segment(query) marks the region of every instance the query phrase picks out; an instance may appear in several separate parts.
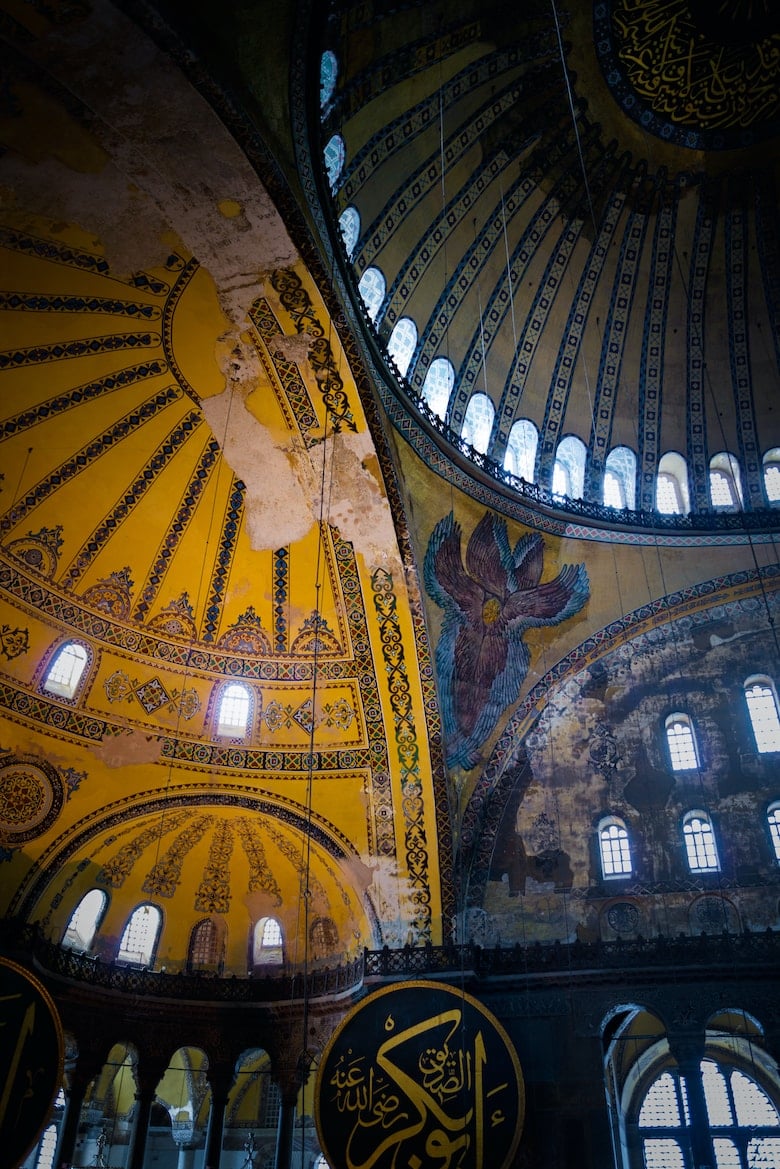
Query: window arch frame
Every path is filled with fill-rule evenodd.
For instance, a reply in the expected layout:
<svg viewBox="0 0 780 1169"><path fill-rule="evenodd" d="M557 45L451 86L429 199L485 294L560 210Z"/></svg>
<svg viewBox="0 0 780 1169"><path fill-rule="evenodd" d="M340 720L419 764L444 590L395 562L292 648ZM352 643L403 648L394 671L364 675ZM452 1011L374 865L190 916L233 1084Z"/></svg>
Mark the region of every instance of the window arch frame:
<svg viewBox="0 0 780 1169"><path fill-rule="evenodd" d="M44 663L40 691L61 701L76 704L84 689L94 661L94 653L89 643L80 638L67 637L53 647ZM72 667L68 679L52 679L52 675L56 670L61 659L72 649L79 649L84 655L81 666L74 681Z"/></svg>
<svg viewBox="0 0 780 1169"><path fill-rule="evenodd" d="M382 315L382 311L387 293L387 285L386 278L381 268L374 264L368 266L362 274L358 283L358 294L365 313L374 326L378 328ZM381 296L371 295L370 284L375 284L376 289L381 289Z"/></svg>
<svg viewBox="0 0 780 1169"><path fill-rule="evenodd" d="M486 454L489 446L495 420L495 407L489 396L481 391L477 391L470 396L466 409L460 435L461 443L466 444L479 454ZM478 417L482 410L482 418ZM490 422L486 423L489 416Z"/></svg>
<svg viewBox="0 0 780 1169"><path fill-rule="evenodd" d="M233 678L219 683L216 689L214 699L213 732L216 739L238 742L243 742L250 738L253 729L256 703L253 687L241 679ZM238 724L223 723L223 717L222 710L224 702L228 701L228 692L232 689L240 689L247 695L247 709L246 720L241 731L237 730Z"/></svg>
<svg viewBox="0 0 780 1169"><path fill-rule="evenodd" d="M332 195L336 194L346 161L346 146L343 136L338 132L334 132L323 147L323 163L328 181L330 191Z"/></svg>
<svg viewBox="0 0 780 1169"><path fill-rule="evenodd" d="M606 506L635 510L636 502L636 474L637 462L635 452L629 447L625 445L619 445L612 448L607 457L604 468L604 477L602 487L602 503ZM612 504L607 501L607 479L610 475L614 477L620 491L621 504Z"/></svg>
<svg viewBox="0 0 780 1169"><path fill-rule="evenodd" d="M62 936L61 945L66 948L79 952L87 953L91 950L98 931L107 911L109 903L109 896L105 890L94 887L86 892L79 900L71 914ZM77 934L78 941L73 938L69 940L68 936L72 930L76 933L74 922L87 901L93 894L97 894L101 898L101 903L92 916L91 929L89 940L85 942L85 935Z"/></svg>
<svg viewBox="0 0 780 1169"><path fill-rule="evenodd" d="M119 964L142 969L153 969L155 962L163 927L163 912L161 908L152 902L147 901L138 904L131 912L127 919L118 944L115 962ZM144 954L141 950L128 950L123 954L124 943L131 929L132 922L145 910L153 910L157 917L157 924L151 945L148 951L148 961L129 956L133 954Z"/></svg>
<svg viewBox="0 0 780 1169"><path fill-rule="evenodd" d="M349 204L340 215L338 222L340 236L342 240L347 260L352 260L359 242L361 227L361 219L359 211L353 204Z"/></svg>
<svg viewBox="0 0 780 1169"><path fill-rule="evenodd" d="M780 752L780 704L773 679L767 675L755 674L746 678L743 684L743 692L747 709L748 719L756 752L761 755ZM751 703L750 691L759 688L771 696L774 713L774 729L763 725L771 721L767 714L759 712L756 708L756 703ZM775 746L762 746L762 741L769 743L773 737L773 730Z"/></svg>
<svg viewBox="0 0 780 1169"><path fill-rule="evenodd" d="M681 826L686 862L689 872L694 875L721 873L721 864L715 829L711 815L701 808L688 810L683 816ZM700 856L706 860L711 851L713 860L709 863L698 863ZM705 837L709 836L709 847ZM692 826L698 824L698 829ZM704 831L705 824L708 831Z"/></svg>
<svg viewBox="0 0 780 1169"><path fill-rule="evenodd" d="M325 115L336 88L338 79L339 67L338 57L332 49L325 49L321 55L320 62L320 101L321 119Z"/></svg>
<svg viewBox="0 0 780 1169"><path fill-rule="evenodd" d="M633 876L635 871L631 838L626 821L612 813L601 818L597 825L597 845L602 879L606 881L625 880ZM619 862L628 863L628 867L622 867L611 872L606 871L615 861L616 850ZM605 848L605 836L609 836L609 847ZM616 834L612 834L612 829L616 829Z"/></svg>
<svg viewBox="0 0 780 1169"><path fill-rule="evenodd" d="M762 460L762 481L767 504L771 507L780 505L780 447L774 447L767 450L764 454Z"/></svg>
<svg viewBox="0 0 780 1169"><path fill-rule="evenodd" d="M187 971L192 972L215 969L219 966L220 958L220 934L212 917L203 917L192 926L188 940L187 957ZM211 937L208 953L202 958L196 951L200 943L199 932L203 932L204 927L210 927Z"/></svg>
<svg viewBox="0 0 780 1169"><path fill-rule="evenodd" d="M388 356L395 366L401 377L406 378L419 341L419 333L416 323L412 317L407 314L398 318L393 327L386 348ZM410 337L404 338L399 342L395 342L396 337L404 332L408 333ZM413 331L414 339L410 344L411 331ZM394 341L396 346L394 351Z"/></svg>
<svg viewBox="0 0 780 1169"><path fill-rule="evenodd" d="M727 451L717 453L710 458L708 468L708 487L711 506L718 512L732 512L740 510L743 502L741 477L741 470L737 457ZM715 496L721 489L725 485L730 499L716 502Z"/></svg>
<svg viewBox="0 0 780 1169"><path fill-rule="evenodd" d="M677 1063L666 1031L658 1015L646 1008L633 1004L611 1012L602 1025L605 1085L616 1156L621 1169L645 1169L648 1164L645 1153L643 1134L650 1138L676 1140L680 1154L678 1162L681 1169L694 1169L693 1151L687 1136L697 1118L694 1105L680 1115L681 1124L640 1125L641 1110L655 1083L667 1073L673 1078L676 1101L681 1099L680 1078L683 1082L682 1094L689 1099L689 1084ZM708 1019L705 1026L702 1056L697 1065L702 1094L707 1101L702 1065L709 1062L731 1081L734 1073L739 1073L750 1081L766 1099L778 1118L779 1124L753 1125L748 1117L743 1124L734 1109L731 1124L714 1122L707 1108L707 1134L711 1141L721 1138L731 1139L737 1133L738 1163L741 1169L746 1169L749 1141L758 1130L760 1139L767 1137L780 1142L780 1072L775 1060L764 1047L763 1030L754 1018L740 1008L723 1008ZM638 1045L633 1059L625 1060L626 1041L639 1022L642 1033L648 1032L648 1022L657 1036L647 1045ZM623 1017L618 1027L614 1027L615 1014ZM670 1166L675 1162L668 1156L663 1165ZM711 1161L717 1163L714 1143Z"/></svg>
<svg viewBox="0 0 780 1169"><path fill-rule="evenodd" d="M506 472L528 483L535 483L535 469L539 435L538 430L534 423L528 419L516 419L511 428L503 459L503 468ZM515 435L520 436L517 441L512 441ZM530 471L529 475L523 474L524 470Z"/></svg>
<svg viewBox="0 0 780 1169"><path fill-rule="evenodd" d="M552 472L551 490L556 497L571 500L582 500L584 496L587 449L584 442L577 435L567 434L559 441L556 448ZM566 478L565 491L556 490L556 479L560 480L561 473Z"/></svg>
<svg viewBox="0 0 780 1169"><path fill-rule="evenodd" d="M697 771L701 766L701 757L695 728L693 720L687 712L677 710L667 715L664 721L664 738L667 758L671 771L675 774L682 772ZM675 736L677 741L673 738L675 726L684 726L688 734ZM684 757L682 744L684 738L690 746L691 754ZM692 759L689 763L684 762L684 758ZM680 760L679 764L675 762L676 758Z"/></svg>
<svg viewBox="0 0 780 1169"><path fill-rule="evenodd" d="M250 933L250 966L252 970L257 970L262 968L283 966L285 962L285 937L281 920L273 915L264 915L255 922ZM265 934L273 924L278 931L279 941L266 942Z"/></svg>
<svg viewBox="0 0 780 1169"><path fill-rule="evenodd" d="M437 355L430 364L426 373L420 393L420 397L431 413L442 421L446 423L455 384L455 371L451 361L445 355ZM443 409L438 408L440 399ZM446 371L441 377L439 371ZM444 396L446 391L446 401Z"/></svg>
<svg viewBox="0 0 780 1169"><path fill-rule="evenodd" d="M685 458L678 451L666 451L658 463L656 474L655 509L658 513L671 515L676 514L685 515L690 513L690 494L688 468ZM668 481L668 485L673 488L679 510L664 509L659 506L659 486L662 481Z"/></svg>

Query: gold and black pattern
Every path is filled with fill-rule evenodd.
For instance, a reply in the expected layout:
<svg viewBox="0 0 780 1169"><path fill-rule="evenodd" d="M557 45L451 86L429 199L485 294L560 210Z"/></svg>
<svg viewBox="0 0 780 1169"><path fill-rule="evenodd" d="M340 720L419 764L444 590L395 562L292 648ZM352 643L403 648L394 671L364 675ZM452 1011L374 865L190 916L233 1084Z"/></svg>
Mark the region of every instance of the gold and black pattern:
<svg viewBox="0 0 780 1169"><path fill-rule="evenodd" d="M145 827L103 864L97 878L99 883L120 889L145 850L156 843L160 843L165 835L178 830L185 823L189 816L189 812L184 811L170 813L164 812L152 823Z"/></svg>
<svg viewBox="0 0 780 1169"><path fill-rule="evenodd" d="M195 897L194 907L197 912L210 913L227 913L230 907L231 895L231 882L230 863L234 845L234 838L231 825L225 821L220 821L215 828L204 873Z"/></svg>
<svg viewBox="0 0 780 1169"><path fill-rule="evenodd" d="M188 825L179 833L163 855L154 865L143 882L142 890L151 895L169 898L174 896L181 881L183 864L188 854L199 842L214 822L214 816L206 814L199 817L192 823Z"/></svg>
<svg viewBox="0 0 780 1169"><path fill-rule="evenodd" d="M401 635L392 575L383 569L377 569L372 576L375 608L379 622L383 655L388 673L390 701L393 712L397 754L400 767L406 855L415 912L412 924L421 940L431 939L431 911L428 866L428 849L424 821L424 808L419 761L419 749L403 642Z"/></svg>
<svg viewBox="0 0 780 1169"><path fill-rule="evenodd" d="M256 826L246 818L240 816L235 823L235 828L250 868L250 874L248 886L249 891L254 892L260 891L268 893L275 898L277 906L282 904L281 890L268 863L264 846Z"/></svg>

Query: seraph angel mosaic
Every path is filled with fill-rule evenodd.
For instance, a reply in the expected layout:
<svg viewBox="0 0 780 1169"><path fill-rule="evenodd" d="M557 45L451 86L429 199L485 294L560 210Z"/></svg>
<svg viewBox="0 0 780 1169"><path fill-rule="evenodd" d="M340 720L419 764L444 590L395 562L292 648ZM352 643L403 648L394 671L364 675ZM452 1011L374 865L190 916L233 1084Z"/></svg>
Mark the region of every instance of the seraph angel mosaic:
<svg viewBox="0 0 780 1169"><path fill-rule="evenodd" d="M480 748L507 706L518 698L531 658L523 636L529 628L556 625L579 612L589 598L588 580L584 565L565 565L554 579L541 583L545 547L540 533L527 533L511 548L505 520L487 511L468 540L464 564L461 552L461 530L452 513L441 519L432 533L425 556L424 579L429 595L445 612L436 655L448 765L469 769L477 764Z"/></svg>

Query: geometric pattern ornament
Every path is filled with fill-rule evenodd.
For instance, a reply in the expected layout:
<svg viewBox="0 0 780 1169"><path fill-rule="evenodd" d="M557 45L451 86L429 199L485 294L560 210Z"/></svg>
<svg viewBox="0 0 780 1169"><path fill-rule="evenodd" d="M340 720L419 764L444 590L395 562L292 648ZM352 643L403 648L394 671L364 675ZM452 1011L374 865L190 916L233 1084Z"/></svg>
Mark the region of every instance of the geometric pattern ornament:
<svg viewBox="0 0 780 1169"><path fill-rule="evenodd" d="M35 757L5 756L0 764L0 840L4 845L17 846L46 832L58 817L62 807L64 796L64 786L57 769L44 760Z"/></svg>
<svg viewBox="0 0 780 1169"><path fill-rule="evenodd" d="M504 1169L512 1163L522 1130L525 1103L522 1072L512 1042L500 1024L476 999L457 988L434 982L415 981L379 989L360 1002L342 1021L328 1043L320 1064L315 1087L315 1122L321 1147L332 1169L420 1169L433 1165L455 1169Z"/></svg>

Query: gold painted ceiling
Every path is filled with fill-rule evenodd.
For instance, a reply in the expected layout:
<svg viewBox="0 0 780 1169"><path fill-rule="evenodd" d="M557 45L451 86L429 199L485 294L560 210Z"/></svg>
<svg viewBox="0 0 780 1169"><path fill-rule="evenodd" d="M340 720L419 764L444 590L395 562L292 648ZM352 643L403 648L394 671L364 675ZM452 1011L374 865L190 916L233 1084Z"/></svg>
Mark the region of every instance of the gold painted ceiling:
<svg viewBox="0 0 780 1169"><path fill-rule="evenodd" d="M0 332L0 913L39 924L57 942L83 892L100 887L110 898L94 951L110 960L131 909L150 899L164 911L157 967L183 969L193 926L206 918L216 923L223 973L247 975L253 925L271 915L281 922L288 962L343 963L364 947L449 940L469 897L484 889L504 804L489 805L497 788L512 813L524 738L548 706L565 730L577 723L591 665L642 636L675 619L773 591L772 539L735 534L637 541L519 512L441 444L422 446L394 390L380 383L381 356L348 303L350 285L319 163L322 138L338 124L348 141L348 181L360 186L366 224L391 199L390 235L365 236L355 272L379 256L394 280L439 216L436 165L428 194L409 215L402 196L413 167L437 157L436 105L440 92L477 132L446 180L489 184L496 209L495 165L523 188L523 215L508 225L510 249L530 239L514 318L533 353L520 397L510 376L525 350L513 336L511 311L470 369L506 396L507 422L520 407L543 420L557 354L596 240L583 209L576 148L547 28L539 67L557 96L552 106L510 44L535 44L537 13L503 28L501 5L486 5L484 26L467 4L440 36L446 5L430 6L337 26L349 50L346 94L302 144L301 20L314 22L309 83L313 87L326 32L306 7L262 4L252 18L227 6L211 51L204 46L215 14L178 13L182 42L151 12L137 23L115 6L4 2L2 31L8 82L0 95ZM661 449L688 441L691 402L705 411L716 436L748 435L748 497L761 494L760 444L780 443L773 403L776 375L772 232L774 170L763 171L738 245L749 259L752 399L735 396L734 333L721 329L739 220L735 202L709 238L708 335L724 420L708 392L685 400L675 387L695 357L683 296L703 213L704 182L673 205L648 201L643 168L622 153L637 144L637 128L613 111L623 139L615 148L588 128L584 145L605 185L593 190L611 236L579 363L568 366L566 429L627 442L649 419L645 324L656 321L646 283L667 216L677 216L677 253L667 252L666 383L662 427L645 446L645 499ZM533 616L510 687L454 764L449 686L436 655L449 634L443 583L470 591L484 638L538 587L556 602ZM465 274L448 317L448 352L460 363L505 273L503 222L489 216L481 187L478 214L500 241L478 281ZM484 247L461 204L445 250L437 247L409 300L434 327L442 282ZM621 318L622 382L612 398L602 381L604 423L582 387L619 324L612 290L629 268L635 315ZM367 144L417 104L426 128L383 170ZM84 647L88 666L72 698L45 687L56 650L70 640ZM221 692L236 680L250 688L250 721L245 735L227 736L217 726ZM497 596L475 588L506 547L523 572ZM476 122L492 85L491 62L510 58L493 130ZM236 83L255 126L220 88L227 45L235 50ZM496 879L491 893L518 927L509 883ZM475 79L459 97L447 86L474 63ZM544 824L547 794L538 785L529 804ZM588 881L585 835L576 861L582 889ZM539 291L555 276L563 248L567 258L548 302ZM326 946L311 947L312 926L327 921ZM181 47L197 31L205 65ZM628 254L638 224L644 251ZM697 489L706 487L704 446Z"/></svg>
<svg viewBox="0 0 780 1169"><path fill-rule="evenodd" d="M374 443L346 353L313 281L245 159L202 101L129 24L120 52L112 35L101 68L115 73L100 114L90 107L100 83L74 70L84 101L68 96L53 75L16 56L3 127L7 191L2 217L2 396L1 567L3 910L41 920L50 936L59 938L80 895L95 884L111 894L98 948L109 957L132 906L151 898L167 918L158 963L180 968L193 924L207 916L219 923L225 972L246 973L251 928L267 915L280 920L288 961L342 962L364 946L439 938L441 916L440 862L448 867L448 825L439 824L435 793L443 773L428 744L437 724L419 596L407 589L408 537L394 525L388 494L397 491L385 448ZM87 668L72 699L45 689L56 650L71 639L87 650ZM246 734L232 738L218 727L220 694L236 679L248 686L252 707ZM34 9L8 16L13 34L33 57L49 52L47 19ZM158 135L133 122L134 93L117 83L121 69L149 94L158 84L165 107L143 107ZM311 924L327 920L328 945L312 955L304 942ZM102 35L73 17L73 39ZM180 145L163 159L169 134Z"/></svg>

